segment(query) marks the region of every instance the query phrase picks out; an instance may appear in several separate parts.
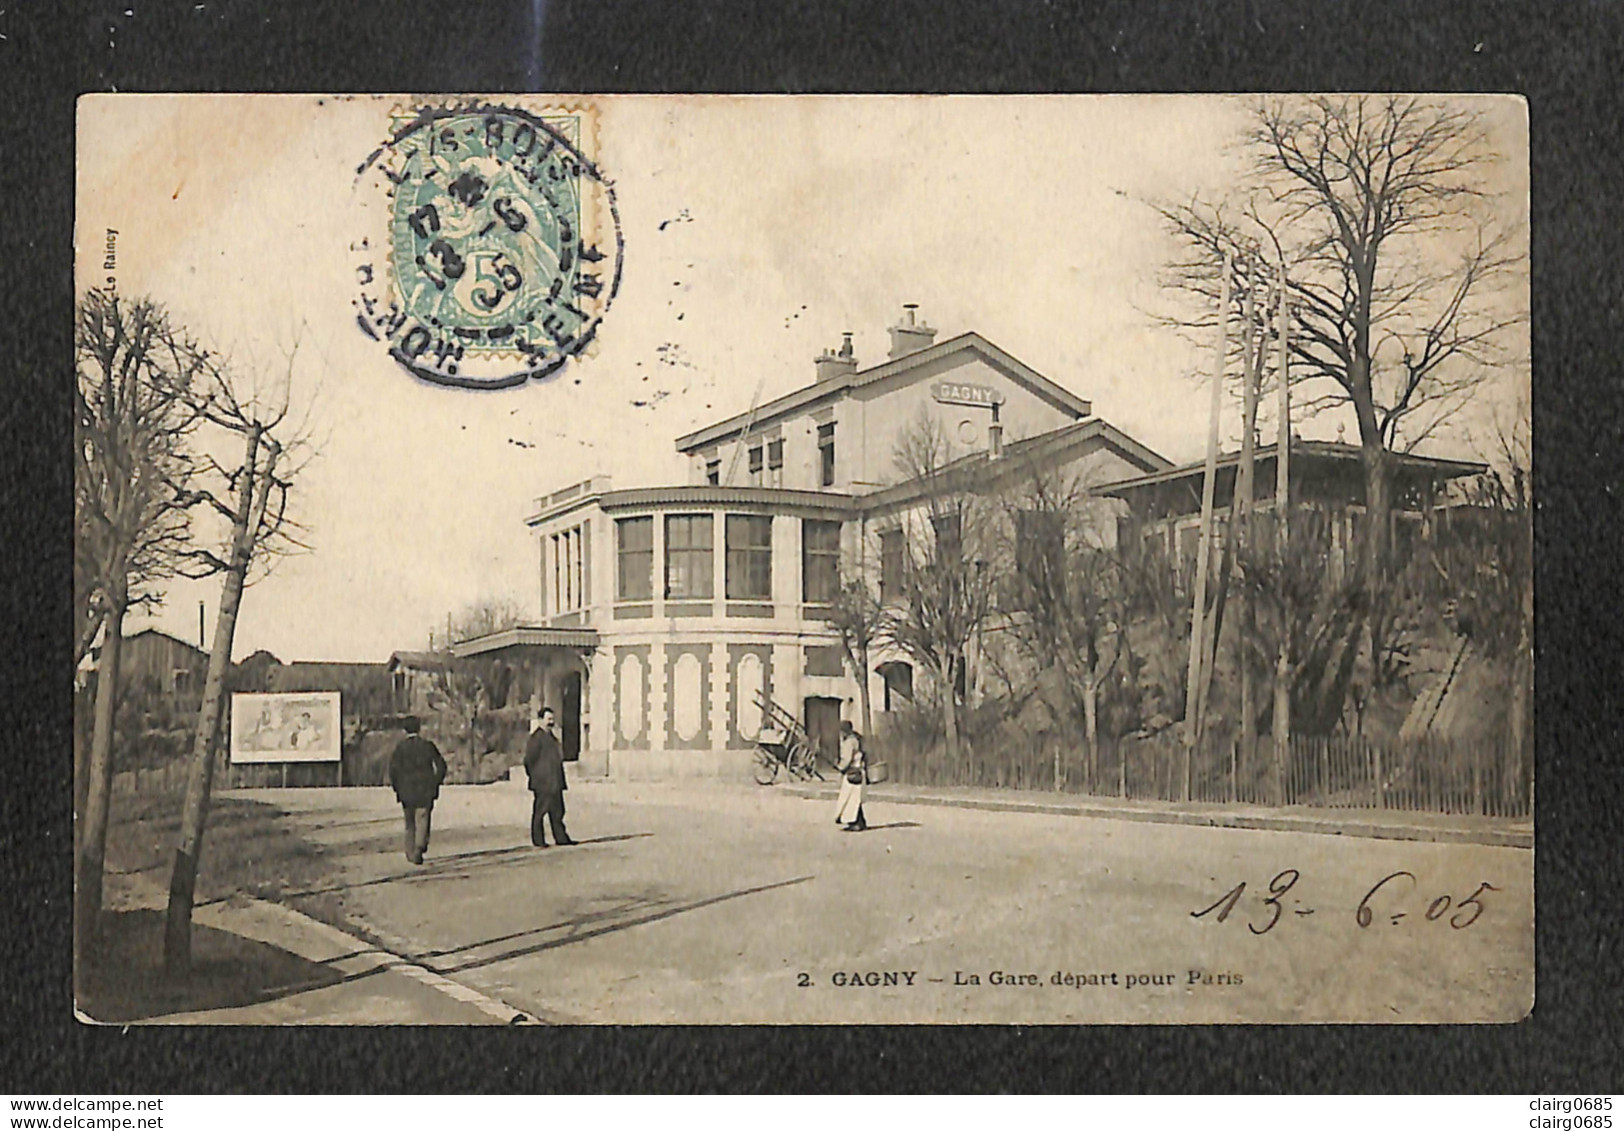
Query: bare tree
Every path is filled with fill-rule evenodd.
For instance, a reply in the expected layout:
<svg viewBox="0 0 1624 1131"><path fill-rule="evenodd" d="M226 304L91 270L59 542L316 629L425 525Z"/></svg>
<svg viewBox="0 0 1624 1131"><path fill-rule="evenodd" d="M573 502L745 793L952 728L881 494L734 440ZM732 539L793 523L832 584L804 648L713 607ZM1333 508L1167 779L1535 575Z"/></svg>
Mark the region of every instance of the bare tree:
<svg viewBox="0 0 1624 1131"><path fill-rule="evenodd" d="M83 806L76 844L76 940L81 949L95 937L100 912L113 761L113 736L124 620L129 610L160 603L163 582L174 575L190 534L186 484L192 470L187 444L198 418L190 398L207 357L190 338L171 324L164 310L147 299L124 300L111 290L90 290L77 303L75 337L75 541L74 584L76 664L89 652L99 632L103 641L98 665L93 730L85 763L76 742L76 799Z"/></svg>
<svg viewBox="0 0 1624 1131"><path fill-rule="evenodd" d="M1039 671L1055 671L1074 720L1082 718L1086 745L1086 771L1090 787L1096 780L1099 762L1099 701L1101 687L1126 655L1126 591L1117 559L1098 545L1094 535L1091 496L1081 476L1033 466L1019 485L1000 494L1006 518L1001 530L1013 540L1003 555L1014 569L1004 572L1000 600L1010 633Z"/></svg>
<svg viewBox="0 0 1624 1131"><path fill-rule="evenodd" d="M870 651L882 638L884 624L882 608L858 563L842 579L834 601L827 614L827 624L838 633L844 658L857 679L864 736L872 737L872 709L869 683Z"/></svg>
<svg viewBox="0 0 1624 1131"><path fill-rule="evenodd" d="M896 469L904 479L922 484L922 524L906 532L898 599L885 603L880 632L882 639L908 654L919 666L933 673L941 699L948 758L957 760L960 749L958 687L965 674L966 650L989 614L994 583L986 558L979 556L987 540L981 526L986 516L965 468L949 465L947 439L938 421L924 412L900 433L894 453Z"/></svg>
<svg viewBox="0 0 1624 1131"><path fill-rule="evenodd" d="M1192 621L1191 578L1194 569L1186 569L1177 557L1169 555L1157 540L1118 547L1118 576L1129 626L1138 625L1142 646L1136 652L1143 660L1151 697L1160 701L1161 711L1148 710L1147 724L1177 722L1188 701L1187 688L1188 671L1182 646L1188 641ZM1132 627L1124 636L1124 647L1132 646Z"/></svg>
<svg viewBox="0 0 1624 1131"><path fill-rule="evenodd" d="M210 364L198 404L222 449L236 448L240 455L223 463L213 453L202 457L210 482L193 490L192 498L214 510L226 531L218 550L199 546L189 551L192 572L199 576L217 573L223 577L221 599L203 693L171 879L164 944L164 964L169 974L183 974L190 969L191 919L197 872L210 801L225 698L225 685L243 593L252 572L269 570L276 557L305 548L302 529L287 508L293 483L313 453L306 419L292 416L295 348L287 355L285 372L270 376L236 370L222 363Z"/></svg>
<svg viewBox="0 0 1624 1131"><path fill-rule="evenodd" d="M465 606L456 614L448 614L445 621L446 631L443 641L431 631L429 649L434 650L437 643L444 646L488 635L524 624L526 617L521 603L511 596L482 598Z"/></svg>
<svg viewBox="0 0 1624 1131"><path fill-rule="evenodd" d="M1498 157L1482 114L1434 100L1389 96L1318 96L1270 99L1257 105L1246 140L1255 174L1246 198L1165 206L1159 209L1190 253L1170 268L1170 282L1211 299L1218 293L1218 261L1227 248L1243 266L1262 264L1259 244L1274 244L1283 255L1291 295L1293 382L1316 383L1321 392L1296 401L1305 411L1350 406L1358 423L1368 518L1359 572L1374 600L1371 649L1381 651L1383 588L1391 567L1388 452L1411 449L1441 428L1507 357L1506 332L1526 316L1502 291L1523 261L1519 233L1498 219L1486 185ZM1210 323L1211 313L1183 324Z"/></svg>
<svg viewBox="0 0 1624 1131"><path fill-rule="evenodd" d="M1306 734L1327 734L1341 717L1358 649L1357 634L1352 630L1362 613L1367 594L1355 576L1337 574L1330 568L1334 552L1332 530L1341 516L1320 508L1307 508L1292 516L1289 537L1278 534L1279 514L1253 517L1255 536L1240 544L1237 553L1238 584L1246 594L1253 616L1250 631L1236 635L1237 665L1250 665L1259 684L1272 676L1276 690L1284 689L1289 710L1276 712L1268 696L1247 700L1240 709L1255 712L1243 730L1255 734L1264 718L1291 719L1291 725ZM1276 742L1271 768L1276 799L1284 800L1286 742Z"/></svg>
<svg viewBox="0 0 1624 1131"><path fill-rule="evenodd" d="M1517 772L1502 778L1507 793L1521 781L1529 765L1527 754L1532 701L1533 556L1530 442L1526 404L1521 404L1509 426L1498 420L1486 454L1489 472L1464 486L1459 503L1439 526L1425 555L1419 555L1408 578L1413 599L1428 609L1449 609L1455 632L1469 639L1475 651L1504 670L1509 681L1505 728Z"/></svg>
<svg viewBox="0 0 1624 1131"><path fill-rule="evenodd" d="M458 659L448 652L444 654L445 664L433 673L431 705L437 708L441 719L451 718L461 733L463 755L466 760L466 773L473 774L481 752L477 748L477 727L479 716L492 707L503 690L498 683L498 674L492 662L466 658Z"/></svg>

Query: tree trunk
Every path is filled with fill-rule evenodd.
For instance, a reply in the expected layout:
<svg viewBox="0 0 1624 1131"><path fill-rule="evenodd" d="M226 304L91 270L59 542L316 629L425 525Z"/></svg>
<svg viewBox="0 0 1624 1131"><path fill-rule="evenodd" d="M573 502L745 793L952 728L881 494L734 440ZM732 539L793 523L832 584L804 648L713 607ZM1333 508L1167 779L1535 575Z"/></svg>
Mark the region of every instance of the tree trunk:
<svg viewBox="0 0 1624 1131"><path fill-rule="evenodd" d="M1368 599L1369 642L1373 677L1379 678L1382 652L1387 636L1388 579L1390 560L1391 501L1386 452L1372 412L1360 411L1361 451L1366 506L1359 564L1361 586Z"/></svg>
<svg viewBox="0 0 1624 1131"><path fill-rule="evenodd" d="M1272 723L1273 750L1272 767L1272 791L1276 804L1286 805L1291 743L1291 671L1289 637L1283 622L1275 672Z"/></svg>
<svg viewBox="0 0 1624 1131"><path fill-rule="evenodd" d="M864 738L873 739L872 723L871 698L868 674L868 648L865 642L858 648L854 657L859 693Z"/></svg>
<svg viewBox="0 0 1624 1131"><path fill-rule="evenodd" d="M93 728L88 764L83 826L77 844L74 934L77 955L81 958L97 945L102 905L105 852L110 813L113 770L113 733L117 701L125 599L122 593L109 602L104 642L98 666ZM122 567L114 575L122 575Z"/></svg>
<svg viewBox="0 0 1624 1131"><path fill-rule="evenodd" d="M943 719L947 754L950 764L956 766L958 762L960 748L955 688L955 661L950 659L943 668Z"/></svg>
<svg viewBox="0 0 1624 1131"><path fill-rule="evenodd" d="M1512 684L1507 716L1507 751L1509 756L1502 767L1502 814L1522 813L1522 803L1528 804L1527 814L1532 816L1532 797L1523 793L1532 775L1528 773L1529 757L1530 707L1533 689L1532 624L1532 585L1524 585L1520 603L1521 623L1510 665Z"/></svg>
<svg viewBox="0 0 1624 1131"><path fill-rule="evenodd" d="M238 504L234 519L230 563L224 575L221 601L200 710L172 874L164 937L164 968L170 976L184 976L190 969L191 919L200 852L210 802L214 765L224 704L224 683L233 645L235 625L261 519L265 512L276 462L275 448L262 469L259 464L262 431L256 426L247 434L244 461L239 471Z"/></svg>
<svg viewBox="0 0 1624 1131"><path fill-rule="evenodd" d="M1087 788L1092 791L1096 780L1098 764L1098 719L1097 715L1098 693L1098 676L1091 670L1084 679L1083 690L1083 700L1086 747L1086 768Z"/></svg>
<svg viewBox="0 0 1624 1131"><path fill-rule="evenodd" d="M170 887L164 942L164 967L171 976L185 975L190 969L191 917L202 839L211 797L213 773L224 704L224 683L246 571L246 563L241 571L234 566L226 574L197 728Z"/></svg>

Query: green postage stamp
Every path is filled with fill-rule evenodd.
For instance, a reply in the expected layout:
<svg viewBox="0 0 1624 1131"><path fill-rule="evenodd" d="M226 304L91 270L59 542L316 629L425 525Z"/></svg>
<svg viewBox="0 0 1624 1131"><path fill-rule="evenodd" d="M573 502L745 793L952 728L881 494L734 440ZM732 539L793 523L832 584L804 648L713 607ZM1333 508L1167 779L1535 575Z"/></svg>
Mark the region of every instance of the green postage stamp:
<svg viewBox="0 0 1624 1131"><path fill-rule="evenodd" d="M590 344L619 287L621 240L612 186L584 150L590 124L581 110L542 114L480 102L397 112L390 138L359 166L363 187L382 191L387 201L387 234L372 232L358 242L358 321L364 332L388 344L390 355L413 375L436 383L473 388L504 388L551 376Z"/></svg>

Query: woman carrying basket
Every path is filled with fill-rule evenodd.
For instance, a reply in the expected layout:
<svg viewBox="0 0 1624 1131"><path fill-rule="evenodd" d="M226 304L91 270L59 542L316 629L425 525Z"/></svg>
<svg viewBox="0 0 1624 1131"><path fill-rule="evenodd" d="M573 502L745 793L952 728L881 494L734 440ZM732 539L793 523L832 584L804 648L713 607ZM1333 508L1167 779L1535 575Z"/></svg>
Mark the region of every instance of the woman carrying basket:
<svg viewBox="0 0 1624 1131"><path fill-rule="evenodd" d="M861 737L854 729L851 722L843 720L841 724L839 770L843 776L837 807L836 822L845 831L864 831L867 827L862 805L866 771L866 760Z"/></svg>

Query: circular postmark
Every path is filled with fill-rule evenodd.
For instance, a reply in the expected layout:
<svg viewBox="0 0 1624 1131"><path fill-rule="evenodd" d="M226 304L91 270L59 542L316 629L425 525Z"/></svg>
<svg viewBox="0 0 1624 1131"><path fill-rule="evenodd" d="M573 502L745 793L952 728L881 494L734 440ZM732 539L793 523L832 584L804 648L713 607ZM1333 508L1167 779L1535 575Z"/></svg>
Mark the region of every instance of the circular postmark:
<svg viewBox="0 0 1624 1131"><path fill-rule="evenodd" d="M584 111L536 112L504 106L473 104L426 108L396 114L390 138L359 165L357 177L373 179L387 203L366 237L356 241L357 321L363 333L387 345L390 354L405 370L426 381L466 388L504 389L552 375L591 344L620 286L622 241L613 187L586 153Z"/></svg>

